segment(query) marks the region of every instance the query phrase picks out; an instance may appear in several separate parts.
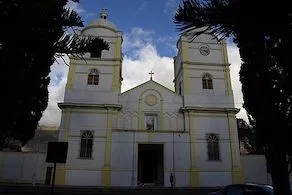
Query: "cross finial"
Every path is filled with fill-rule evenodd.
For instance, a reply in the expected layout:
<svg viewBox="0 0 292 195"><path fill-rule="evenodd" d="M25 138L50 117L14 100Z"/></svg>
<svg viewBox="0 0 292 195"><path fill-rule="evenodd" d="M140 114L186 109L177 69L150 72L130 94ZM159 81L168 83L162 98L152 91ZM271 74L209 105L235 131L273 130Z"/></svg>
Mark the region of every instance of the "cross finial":
<svg viewBox="0 0 292 195"><path fill-rule="evenodd" d="M152 70L151 71L149 74L151 75L150 78L152 81L152 75L154 74Z"/></svg>

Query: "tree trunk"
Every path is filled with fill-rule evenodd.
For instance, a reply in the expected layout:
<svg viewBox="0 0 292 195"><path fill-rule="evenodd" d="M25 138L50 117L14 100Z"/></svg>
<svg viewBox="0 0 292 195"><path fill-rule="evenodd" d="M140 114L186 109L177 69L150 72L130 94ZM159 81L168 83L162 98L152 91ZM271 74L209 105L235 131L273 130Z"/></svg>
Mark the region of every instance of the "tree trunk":
<svg viewBox="0 0 292 195"><path fill-rule="evenodd" d="M274 195L291 195L290 185L289 178L288 170L287 155L285 151L282 150L284 149L278 148L271 148L270 146L270 160L272 181L274 190Z"/></svg>

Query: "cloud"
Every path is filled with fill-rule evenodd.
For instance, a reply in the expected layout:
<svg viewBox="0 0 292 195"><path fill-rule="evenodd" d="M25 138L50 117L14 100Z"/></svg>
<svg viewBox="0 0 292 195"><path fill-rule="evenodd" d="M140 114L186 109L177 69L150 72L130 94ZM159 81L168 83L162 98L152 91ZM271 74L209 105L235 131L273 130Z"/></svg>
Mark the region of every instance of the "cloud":
<svg viewBox="0 0 292 195"><path fill-rule="evenodd" d="M163 13L166 14L174 15L176 11L177 5L177 4L176 0L167 0L167 1L164 6Z"/></svg>
<svg viewBox="0 0 292 195"><path fill-rule="evenodd" d="M136 13L140 13L145 10L145 9L147 6L148 2L144 0L142 4L141 3L140 8L139 6L137 10Z"/></svg>
<svg viewBox="0 0 292 195"><path fill-rule="evenodd" d="M159 55L155 46L149 43L141 48L137 51L135 58L130 57L126 55L123 62L123 71L124 79L122 87L122 91L130 89L140 84L149 80L150 78L149 72L152 70L154 73L153 80L158 82L172 90L174 89L172 80L174 76L173 73L173 59L168 57L162 56Z"/></svg>
<svg viewBox="0 0 292 195"><path fill-rule="evenodd" d="M241 84L239 78L239 73L241 64L240 53L239 55L239 50L236 45L232 43L228 43L227 47L229 62L231 64L230 67L230 71L232 87L234 95L234 97L235 107L240 109L240 111L237 115L238 118L242 118L246 120L247 121L248 120L247 118L246 111L243 107L242 109L243 101L243 95L241 89Z"/></svg>
<svg viewBox="0 0 292 195"><path fill-rule="evenodd" d="M158 37L156 40L158 44L163 46L166 50L167 47L167 49L171 49L173 53L174 51L175 55L177 52L177 48L176 44L177 40L178 37L170 36L160 36L162 37Z"/></svg>
<svg viewBox="0 0 292 195"><path fill-rule="evenodd" d="M61 116L61 110L58 108L57 103L63 101L64 97L65 90L65 86L67 81L68 67L63 61L63 60L59 58L51 67L51 71L50 75L51 81L49 87L49 100L47 109L44 111L43 116L38 124L42 125L53 126L57 126L60 124ZM69 61L68 57L64 57L65 60L68 65Z"/></svg>
<svg viewBox="0 0 292 195"><path fill-rule="evenodd" d="M134 57L138 55L137 51L141 50L144 46L148 44L152 44L154 32L149 30L145 30L139 27L136 27L131 29L130 33L126 33L123 37L123 43L122 47L123 53L129 56Z"/></svg>
<svg viewBox="0 0 292 195"><path fill-rule="evenodd" d="M85 13L85 10L79 5L81 4L72 1L68 1L67 6L66 4L66 8L67 8L71 9L75 11L79 14Z"/></svg>

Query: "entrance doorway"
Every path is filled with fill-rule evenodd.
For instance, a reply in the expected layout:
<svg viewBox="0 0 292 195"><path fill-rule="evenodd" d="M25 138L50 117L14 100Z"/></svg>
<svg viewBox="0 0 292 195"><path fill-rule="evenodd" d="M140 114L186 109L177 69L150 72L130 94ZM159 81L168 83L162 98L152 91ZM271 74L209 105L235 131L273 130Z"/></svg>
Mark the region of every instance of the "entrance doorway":
<svg viewBox="0 0 292 195"><path fill-rule="evenodd" d="M163 186L164 184L164 180L163 159L163 144L139 144L138 147L138 184L141 184L155 186Z"/></svg>

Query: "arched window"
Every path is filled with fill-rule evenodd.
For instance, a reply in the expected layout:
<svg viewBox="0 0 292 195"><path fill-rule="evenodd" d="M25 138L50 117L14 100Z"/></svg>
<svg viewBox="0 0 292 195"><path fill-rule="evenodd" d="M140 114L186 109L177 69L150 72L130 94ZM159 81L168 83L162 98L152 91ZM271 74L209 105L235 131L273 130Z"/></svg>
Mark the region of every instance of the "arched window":
<svg viewBox="0 0 292 195"><path fill-rule="evenodd" d="M98 85L99 83L99 73L97 69L91 69L88 75L88 80L87 84L90 85Z"/></svg>
<svg viewBox="0 0 292 195"><path fill-rule="evenodd" d="M203 89L213 89L213 84L212 75L211 75L207 73L203 75L202 80L202 85Z"/></svg>
<svg viewBox="0 0 292 195"><path fill-rule="evenodd" d="M81 135L80 152L80 158L92 158L93 139L93 133L90 131L83 131Z"/></svg>
<svg viewBox="0 0 292 195"><path fill-rule="evenodd" d="M207 144L208 156L208 160L217 161L215 160L220 160L220 156L219 143L219 138L218 134L207 134Z"/></svg>

